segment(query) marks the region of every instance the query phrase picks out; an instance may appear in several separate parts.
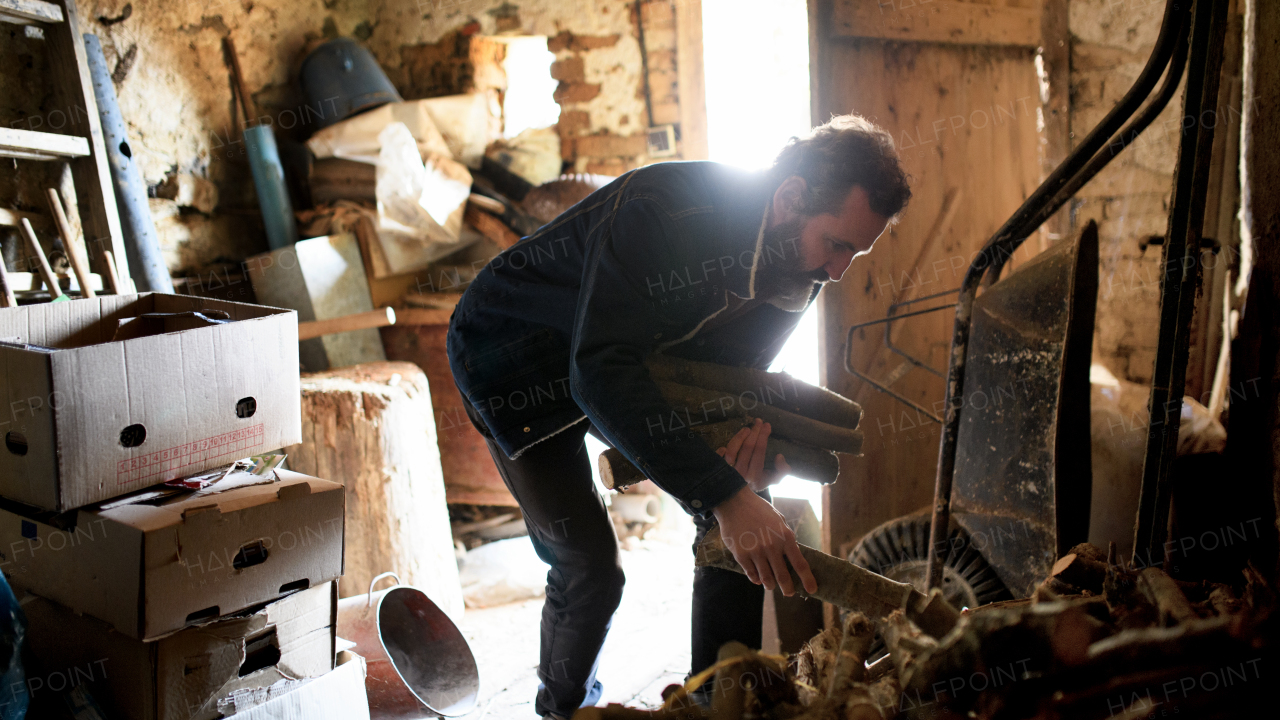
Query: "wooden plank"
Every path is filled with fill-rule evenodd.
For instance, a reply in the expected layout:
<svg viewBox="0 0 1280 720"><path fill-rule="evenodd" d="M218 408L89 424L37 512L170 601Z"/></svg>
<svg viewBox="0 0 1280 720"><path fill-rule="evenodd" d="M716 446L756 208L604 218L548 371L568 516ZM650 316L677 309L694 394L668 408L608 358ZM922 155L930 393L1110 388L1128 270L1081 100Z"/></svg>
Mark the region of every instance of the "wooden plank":
<svg viewBox="0 0 1280 720"><path fill-rule="evenodd" d="M0 226L9 227L19 227L22 219L27 219L35 229L42 231L53 231L53 225L48 217L37 213L0 208Z"/></svg>
<svg viewBox="0 0 1280 720"><path fill-rule="evenodd" d="M85 138L76 136L0 127L0 156L7 156L13 152L46 156L50 159L84 157L90 154L89 143Z"/></svg>
<svg viewBox="0 0 1280 720"><path fill-rule="evenodd" d="M834 37L871 38L906 41L976 45L1005 45L1036 47L1041 43L1041 9L1004 7L946 0L835 0L831 32Z"/></svg>
<svg viewBox="0 0 1280 720"><path fill-rule="evenodd" d="M915 193L900 222L868 255L856 260L842 282L827 289L819 299L820 350L824 385L863 404L864 455L842 456L840 480L826 489L824 543L840 557L865 533L881 523L931 504L941 427L861 382L842 369L848 326L886 316L889 304L958 287L973 254L1039 184L1041 171L1037 122L1040 103L1034 51L1028 48L843 40L819 42L823 66L814 68L816 77L824 78L817 118L853 111L875 119L893 135ZM954 314L945 312L908 319L899 337L902 348L939 369L946 370ZM873 377L887 377L903 360L885 349L882 328L854 335L853 366L868 369ZM945 382L923 371L912 370L893 387L921 406L941 409ZM949 188L968 190L938 240L929 241L930 230L938 221ZM1029 242L1015 255L1014 264L1023 262L1039 248Z"/></svg>
<svg viewBox="0 0 1280 720"><path fill-rule="evenodd" d="M1047 98L1042 97L1045 123L1042 162L1042 178L1047 178L1071 152L1070 117L1071 36L1069 26L1069 0L1043 0L1041 18L1042 58L1044 78L1048 85ZM1048 243L1071 235L1070 208L1069 203L1045 223L1041 236L1041 247L1046 250Z"/></svg>
<svg viewBox="0 0 1280 720"><path fill-rule="evenodd" d="M17 24L27 24L31 21L40 22L59 23L64 21L62 9L56 5L40 0L0 0L0 20Z"/></svg>
<svg viewBox="0 0 1280 720"><path fill-rule="evenodd" d="M63 11L67 21L45 29L49 55L50 81L55 87L55 102L68 116L71 133L88 139L91 155L70 160L85 239L94 261L92 269L102 273L103 251L110 251L124 292L135 292L127 262L122 231L93 87L87 68L86 53L75 0L53 0Z"/></svg>
<svg viewBox="0 0 1280 720"><path fill-rule="evenodd" d="M678 95L681 138L680 143L681 159L686 160L705 160L709 158L708 132L705 87L702 13L701 2L676 2L676 10Z"/></svg>

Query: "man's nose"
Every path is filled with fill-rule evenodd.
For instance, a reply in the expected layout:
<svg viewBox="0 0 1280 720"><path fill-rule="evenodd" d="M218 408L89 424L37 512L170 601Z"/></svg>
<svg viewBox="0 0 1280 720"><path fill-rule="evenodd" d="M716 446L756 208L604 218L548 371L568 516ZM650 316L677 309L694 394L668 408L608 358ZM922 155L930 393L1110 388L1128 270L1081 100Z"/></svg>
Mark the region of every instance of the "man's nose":
<svg viewBox="0 0 1280 720"><path fill-rule="evenodd" d="M851 264L852 257L843 255L842 256L834 258L829 262L823 268L832 280L838 282Z"/></svg>

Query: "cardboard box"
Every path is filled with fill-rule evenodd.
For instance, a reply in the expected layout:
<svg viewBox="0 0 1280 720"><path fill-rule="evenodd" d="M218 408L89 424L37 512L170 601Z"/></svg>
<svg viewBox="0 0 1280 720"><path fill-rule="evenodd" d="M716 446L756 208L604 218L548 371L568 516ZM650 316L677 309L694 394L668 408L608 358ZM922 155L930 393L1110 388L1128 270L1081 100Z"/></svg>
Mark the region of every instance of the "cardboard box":
<svg viewBox="0 0 1280 720"><path fill-rule="evenodd" d="M323 584L342 575L345 497L343 485L278 469L265 478L241 472L200 491L166 499L146 501L150 491L76 514L74 529L60 529L0 508L0 565L11 584L110 623L117 631L136 639L150 640L192 624L238 611L294 590Z"/></svg>
<svg viewBox="0 0 1280 720"><path fill-rule="evenodd" d="M293 311L195 297L146 293L141 295L111 296L0 309L0 432L6 444L0 451L0 496L36 507L59 512L116 497L145 487L301 441L296 315ZM226 313L233 322L214 324L183 322L181 317L143 323L137 317L150 313L183 313L205 310ZM124 320L126 335L143 335L113 341Z"/></svg>
<svg viewBox="0 0 1280 720"><path fill-rule="evenodd" d="M366 687L366 664L364 658L348 651L339 652L337 668L324 676L295 683L280 683L267 691L273 697L265 703L245 709L242 698L249 692L239 693L232 701L241 700L239 704L226 703L227 714L238 720L369 720L370 716ZM254 695L263 694L253 690ZM278 694L281 689L287 692Z"/></svg>
<svg viewBox="0 0 1280 720"><path fill-rule="evenodd" d="M100 620L79 614L50 600L29 593L19 599L28 619L27 642L33 662L27 664L34 711L57 703L57 695L83 683L110 719L126 720L210 720L221 716L231 697L251 695L277 685L298 683L299 679L325 676L334 668L337 583L326 583L233 617L226 617L146 643L120 635Z"/></svg>

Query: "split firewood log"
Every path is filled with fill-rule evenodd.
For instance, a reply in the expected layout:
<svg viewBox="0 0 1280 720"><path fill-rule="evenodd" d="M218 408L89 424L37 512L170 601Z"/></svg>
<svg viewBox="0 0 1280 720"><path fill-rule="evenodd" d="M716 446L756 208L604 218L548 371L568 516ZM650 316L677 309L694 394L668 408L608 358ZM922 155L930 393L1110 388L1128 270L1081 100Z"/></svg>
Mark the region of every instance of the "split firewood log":
<svg viewBox="0 0 1280 720"><path fill-rule="evenodd" d="M863 411L858 404L830 390L805 383L786 373L777 373L748 368L693 361L659 354L651 355L646 363L653 379L713 390L734 395L749 394L759 402L825 423L848 429L857 429Z"/></svg>
<svg viewBox="0 0 1280 720"><path fill-rule="evenodd" d="M839 473L839 461L836 455L829 451L784 439L771 435L767 441L765 471L774 471L776 454L781 453L795 477L823 484L834 483ZM619 490L645 480L645 474L637 468L618 450L610 448L599 455L598 462L602 483L609 489ZM703 431L699 429L705 426L698 426L692 429L712 449L726 446L733 434L746 425L741 420L731 420L709 426Z"/></svg>
<svg viewBox="0 0 1280 720"><path fill-rule="evenodd" d="M1165 626L1175 625L1199 617L1182 591L1171 577L1160 568L1145 568L1139 575L1138 585L1150 602L1156 606L1160 623Z"/></svg>
<svg viewBox="0 0 1280 720"><path fill-rule="evenodd" d="M865 663L875 636L874 624L861 612L849 612L846 617L842 629L842 636L827 694L829 698L836 699L847 694L854 685L865 682L866 672Z"/></svg>
<svg viewBox="0 0 1280 720"><path fill-rule="evenodd" d="M863 436L860 431L844 426L839 426L789 411L745 395L660 380L657 384L664 397L679 415L683 414L687 424L715 422L748 415L761 418L772 425L772 433L789 440L798 441L827 450L857 455L861 453Z"/></svg>
<svg viewBox="0 0 1280 720"><path fill-rule="evenodd" d="M900 609L925 632L935 637L940 637L950 631L959 617L959 612L945 600L936 588L926 596L909 584L897 582L853 564L801 544L800 549L818 584L818 590L811 595L804 590L794 569L788 565L797 596L812 597L848 610L861 612L873 619L878 619ZM717 525L707 533L697 550L696 565L722 568L745 574L727 546Z"/></svg>
<svg viewBox="0 0 1280 720"><path fill-rule="evenodd" d="M1077 553L1069 553L1058 560L1051 569L1050 576L1075 587L1097 593L1101 593L1106 576L1107 568L1105 561L1098 561Z"/></svg>

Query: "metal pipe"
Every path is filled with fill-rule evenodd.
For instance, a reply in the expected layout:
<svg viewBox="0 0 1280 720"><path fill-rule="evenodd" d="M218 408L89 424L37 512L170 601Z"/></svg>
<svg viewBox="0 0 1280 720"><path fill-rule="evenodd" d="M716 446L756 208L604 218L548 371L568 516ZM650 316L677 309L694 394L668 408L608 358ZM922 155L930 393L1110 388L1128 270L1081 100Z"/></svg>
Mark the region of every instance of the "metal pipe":
<svg viewBox="0 0 1280 720"><path fill-rule="evenodd" d="M1135 563L1146 549L1146 562L1163 561L1170 502L1169 473L1176 454L1191 323L1200 276L1199 252L1216 122L1208 124L1201 119L1217 105L1228 3L1223 0L1197 0L1191 35L1191 66L1198 71L1188 77L1184 99L1184 118L1167 236L1163 251L1164 275L1161 285L1160 327L1149 403L1150 417L1134 549ZM1192 118L1190 127L1184 120Z"/></svg>
<svg viewBox="0 0 1280 720"><path fill-rule="evenodd" d="M950 518L950 500L961 414L961 409L955 399L962 397L973 302L984 274L999 255L1011 255L1027 236L1018 234L1039 211L1088 166L1089 162L1146 100L1170 63L1176 49L1187 12L1181 0L1167 0L1161 30L1148 63L1131 89L1103 120L1036 190L989 241L971 264L963 280L954 324L945 412L946 421L940 441L928 559L928 587L940 587L944 560L940 552L940 544L945 544Z"/></svg>
<svg viewBox="0 0 1280 720"><path fill-rule="evenodd" d="M172 281L162 256L148 202L147 189L130 147L125 123L121 115L113 83L98 38L93 34L86 33L83 37L86 48L86 55L102 126L102 130L116 198L120 213L128 263L138 290L170 293L174 292Z"/></svg>

